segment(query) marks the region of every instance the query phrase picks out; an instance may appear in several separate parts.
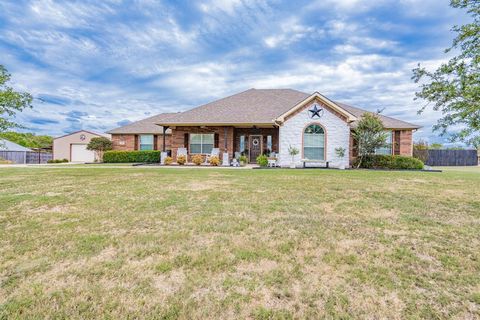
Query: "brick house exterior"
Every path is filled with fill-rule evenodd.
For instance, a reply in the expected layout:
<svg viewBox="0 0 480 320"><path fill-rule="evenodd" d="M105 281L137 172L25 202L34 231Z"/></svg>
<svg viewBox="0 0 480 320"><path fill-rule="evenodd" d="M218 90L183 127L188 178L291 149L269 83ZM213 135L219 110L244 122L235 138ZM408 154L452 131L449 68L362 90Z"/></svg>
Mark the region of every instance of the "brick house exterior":
<svg viewBox="0 0 480 320"><path fill-rule="evenodd" d="M175 160L179 148L187 148L189 162L192 154L208 154L212 148L219 148L221 159L225 152L230 159L244 153L252 163L259 154L274 154L281 166L288 166L292 160L288 152L288 147L295 147L301 152L293 161L298 165L306 159L315 161L349 165L356 157L356 146L352 134L356 124L361 116L368 111L330 100L318 93L309 94L289 89L251 89L181 113L161 114L110 131L114 150L138 150L146 148L168 152ZM412 156L413 148L413 133L419 126L400 120L378 115L391 139L390 146L378 151L385 154ZM346 155L343 159L337 156L336 148L345 148Z"/></svg>

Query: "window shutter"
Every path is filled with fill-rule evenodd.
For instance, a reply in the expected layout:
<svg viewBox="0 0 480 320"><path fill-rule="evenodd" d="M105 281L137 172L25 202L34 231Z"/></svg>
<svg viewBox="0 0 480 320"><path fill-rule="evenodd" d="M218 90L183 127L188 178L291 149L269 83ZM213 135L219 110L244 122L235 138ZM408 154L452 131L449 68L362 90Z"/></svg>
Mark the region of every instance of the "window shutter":
<svg viewBox="0 0 480 320"><path fill-rule="evenodd" d="M153 146L153 150L158 150L158 143L157 139L158 141L158 136L156 135L153 136L154 142L153 140L154 145Z"/></svg>
<svg viewBox="0 0 480 320"><path fill-rule="evenodd" d="M135 135L134 140L134 150L139 150L139 139L138 135Z"/></svg>
<svg viewBox="0 0 480 320"><path fill-rule="evenodd" d="M214 135L214 147L217 148L219 147L219 135L220 134L216 133Z"/></svg>
<svg viewBox="0 0 480 320"><path fill-rule="evenodd" d="M187 152L189 152L189 135L188 133L184 133L184 147L187 148Z"/></svg>

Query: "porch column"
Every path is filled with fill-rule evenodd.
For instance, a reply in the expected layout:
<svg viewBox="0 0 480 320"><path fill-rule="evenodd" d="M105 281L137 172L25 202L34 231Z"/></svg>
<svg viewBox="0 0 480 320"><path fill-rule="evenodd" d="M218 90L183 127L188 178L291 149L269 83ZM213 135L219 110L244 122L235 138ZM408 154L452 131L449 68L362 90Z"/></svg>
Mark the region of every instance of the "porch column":
<svg viewBox="0 0 480 320"><path fill-rule="evenodd" d="M168 128L167 126L163 126L163 144L162 151L165 152L166 150L166 145L165 147L166 141L166 131Z"/></svg>

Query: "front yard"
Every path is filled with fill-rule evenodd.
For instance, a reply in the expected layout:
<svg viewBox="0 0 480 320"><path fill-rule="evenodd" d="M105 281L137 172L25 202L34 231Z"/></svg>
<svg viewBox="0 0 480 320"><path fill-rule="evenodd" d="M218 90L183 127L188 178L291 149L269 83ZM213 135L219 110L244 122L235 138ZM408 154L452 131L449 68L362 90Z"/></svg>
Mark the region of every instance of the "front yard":
<svg viewBox="0 0 480 320"><path fill-rule="evenodd" d="M480 318L480 170L476 168L438 173L312 170L264 170L127 168L78 167L50 168L0 168L0 319L21 318L160 318L164 319L219 318L287 319L292 318L457 318Z"/></svg>

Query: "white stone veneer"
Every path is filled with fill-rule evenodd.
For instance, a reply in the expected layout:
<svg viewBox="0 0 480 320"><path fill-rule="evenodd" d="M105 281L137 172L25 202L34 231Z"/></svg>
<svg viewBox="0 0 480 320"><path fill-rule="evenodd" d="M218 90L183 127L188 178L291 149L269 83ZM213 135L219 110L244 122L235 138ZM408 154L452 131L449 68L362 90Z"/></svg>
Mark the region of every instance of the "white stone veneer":
<svg viewBox="0 0 480 320"><path fill-rule="evenodd" d="M349 146L350 128L347 123L332 112L328 108L324 108L323 116L319 119L311 119L308 111L315 102L320 106L324 106L318 101L314 101L306 106L303 110L287 120L279 129L279 162L282 167L290 165L292 159L288 152L289 146L295 147L301 152L295 158L295 162L297 166L302 166L301 160L303 156L302 144L303 132L307 125L317 123L323 126L325 130L326 150L326 157L325 161L329 161L331 167L338 167L342 161L347 168L349 165ZM346 149L344 158L342 160L336 155L335 148L342 147Z"/></svg>

